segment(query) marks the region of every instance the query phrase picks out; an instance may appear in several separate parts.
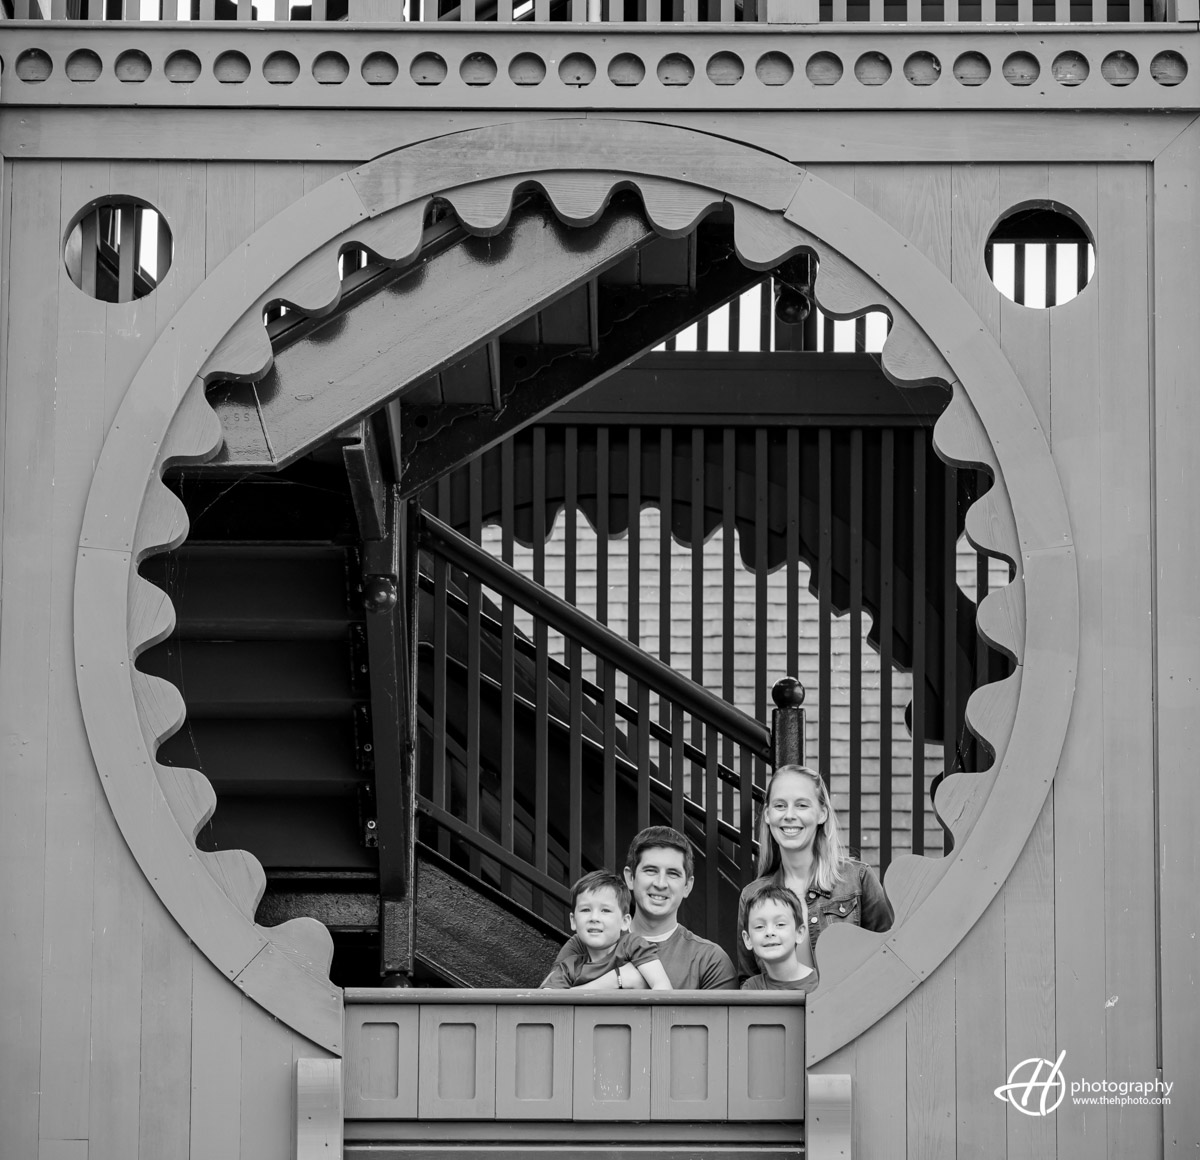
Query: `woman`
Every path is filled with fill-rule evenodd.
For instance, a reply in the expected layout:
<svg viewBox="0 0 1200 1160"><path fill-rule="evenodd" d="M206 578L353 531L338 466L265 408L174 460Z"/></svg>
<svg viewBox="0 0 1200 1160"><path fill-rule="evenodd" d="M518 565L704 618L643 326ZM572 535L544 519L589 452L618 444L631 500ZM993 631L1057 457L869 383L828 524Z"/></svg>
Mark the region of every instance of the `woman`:
<svg viewBox="0 0 1200 1160"><path fill-rule="evenodd" d="M848 922L876 932L890 929L894 914L877 876L866 864L850 857L842 846L837 819L822 777L816 771L801 765L779 766L767 783L759 825L759 877L742 890L739 906L739 930L748 901L765 885L782 886L792 891L800 901L805 918L806 937L798 942L797 957L808 966L816 966L812 950L821 932L833 923ZM737 947L739 981L759 972L753 956L743 944Z"/></svg>

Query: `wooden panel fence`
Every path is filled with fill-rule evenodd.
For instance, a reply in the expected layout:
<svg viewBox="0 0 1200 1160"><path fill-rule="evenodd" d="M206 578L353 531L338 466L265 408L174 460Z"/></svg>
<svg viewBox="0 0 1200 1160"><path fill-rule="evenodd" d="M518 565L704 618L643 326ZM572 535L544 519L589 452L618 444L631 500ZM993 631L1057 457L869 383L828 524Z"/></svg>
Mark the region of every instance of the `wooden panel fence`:
<svg viewBox="0 0 1200 1160"><path fill-rule="evenodd" d="M352 1121L595 1121L638 1124L647 1143L667 1124L772 1121L799 1126L805 1117L803 997L734 992L621 995L508 991L385 991L349 989L346 1008L345 1119ZM450 1126L438 1134L447 1139L455 1133Z"/></svg>

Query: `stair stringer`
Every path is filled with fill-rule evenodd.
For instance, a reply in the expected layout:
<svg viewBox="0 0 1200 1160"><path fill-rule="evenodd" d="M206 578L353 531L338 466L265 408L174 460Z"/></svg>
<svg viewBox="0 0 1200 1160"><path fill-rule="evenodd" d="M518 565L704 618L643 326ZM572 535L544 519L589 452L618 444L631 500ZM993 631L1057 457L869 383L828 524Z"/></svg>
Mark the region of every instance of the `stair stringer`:
<svg viewBox="0 0 1200 1160"><path fill-rule="evenodd" d="M1025 662L1009 745L996 771L1013 792L983 799L974 825L932 889L883 940L852 927L828 932L822 991L809 1006L808 1062L819 1061L881 1018L947 956L988 904L1015 862L1048 790L1069 718L1078 646L1078 585L1065 500L1045 439L1019 381L966 302L907 241L853 199L781 158L694 130L613 119L554 119L470 130L407 147L327 183L273 219L227 257L178 311L134 376L99 458L85 513L76 570L75 631L78 688L93 757L122 834L157 893L199 948L255 1001L328 1050L341 1051L341 993L304 965L305 923L276 935L248 921L243 906L255 889L253 872L203 861L186 833L206 807L206 795L184 775L172 792L186 824L161 825L173 812L152 759L158 742L179 724L179 702L134 677L132 658L162 631L168 616L135 583L137 563L148 552L167 549L182 538L177 504L160 479L170 462L210 458L220 446L219 425L194 403L192 421L174 425L189 392L211 378L254 378L270 361L261 304L279 300L319 313L337 305L336 256L347 248L374 248L390 237L393 260L402 262L431 198L514 174L534 185L572 159L570 213L593 213L605 200L598 187L646 189L667 230L685 229L723 200L733 208L738 249L747 263L765 269L800 249L812 249L825 267L816 296L831 309L887 309L896 335L883 366L903 382L941 380L971 397L1008 488L1024 571L1026 604ZM491 194L511 202L511 189L502 183ZM555 176L540 186L554 202Z"/></svg>

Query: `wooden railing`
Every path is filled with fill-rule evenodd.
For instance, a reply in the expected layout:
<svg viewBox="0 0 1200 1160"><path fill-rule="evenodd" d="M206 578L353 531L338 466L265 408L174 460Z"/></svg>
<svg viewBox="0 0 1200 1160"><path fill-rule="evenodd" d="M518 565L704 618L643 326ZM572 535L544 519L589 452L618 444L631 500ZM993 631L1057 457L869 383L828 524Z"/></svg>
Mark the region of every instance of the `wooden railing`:
<svg viewBox="0 0 1200 1160"><path fill-rule="evenodd" d="M431 515L423 516L421 687L432 691L422 710L418 810L437 834L425 838L447 855L466 850L467 866L476 876L491 877L511 897L561 925L570 885L586 868L619 866L628 837L651 822L668 823L691 835L703 862L697 873L695 926L716 932L719 906L730 911L739 883L753 876L754 768L770 759L769 729L521 574ZM561 636L566 664L551 658L550 634Z"/></svg>
<svg viewBox="0 0 1200 1160"><path fill-rule="evenodd" d="M487 1140L494 1147L521 1147L555 1139L554 1122L601 1123L609 1138L630 1147L718 1141L725 1132L743 1148L758 1143L764 1152L799 1151L805 1115L804 997L761 992L646 992L634 995L579 992L348 989L346 993L344 1083L347 1146L421 1139L446 1147L458 1140L477 1139L481 1120L490 1125ZM587 1151L588 1131L572 1129L572 1143Z"/></svg>
<svg viewBox="0 0 1200 1160"><path fill-rule="evenodd" d="M15 19L160 21L319 22L339 21L545 23L895 23L940 25L1012 23L1062 23L1121 24L1194 20L1195 0L935 0L758 0L307 0L160 0L144 9L142 0L11 0L2 7Z"/></svg>

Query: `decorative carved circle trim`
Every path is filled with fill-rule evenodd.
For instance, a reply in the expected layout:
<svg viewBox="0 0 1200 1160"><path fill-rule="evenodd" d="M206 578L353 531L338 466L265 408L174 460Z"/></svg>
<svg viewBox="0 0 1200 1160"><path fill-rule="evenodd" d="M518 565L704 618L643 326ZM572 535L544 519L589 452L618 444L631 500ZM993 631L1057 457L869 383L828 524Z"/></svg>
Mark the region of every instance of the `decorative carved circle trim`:
<svg viewBox="0 0 1200 1160"><path fill-rule="evenodd" d="M835 318L883 308L893 319L883 367L897 382L947 381L954 399L934 430L937 448L950 462L984 464L996 481L968 514L968 534L980 545L1013 558L1019 578L987 599L979 612L981 631L1018 660L1013 677L976 691L967 712L998 749L992 770L945 778L934 804L959 841L951 858L896 860L886 881L898 909L897 926L886 934L836 927L821 940L823 986L808 1004L809 1063L822 1059L885 1015L941 963L982 913L1013 866L1039 814L1059 759L1072 703L1078 645L1078 582L1064 495L1042 430L1018 379L973 309L919 250L853 199L776 156L691 130L637 122L563 119L477 129L408 147L331 181L268 222L212 272L165 329L129 387L97 465L84 518L76 569L75 639L79 693L94 759L122 833L154 888L196 945L251 997L294 1029L334 1052L341 1050L341 992L321 976L321 938L300 920L268 930L253 924L254 866L196 851L193 833L213 809L212 791L201 775L155 765L156 746L183 721L183 703L174 687L135 672L134 657L170 632L174 617L165 594L136 575L142 557L177 545L186 535L186 515L160 478L170 463L208 459L220 447L220 428L202 395L205 378L264 374L272 356L261 321L264 302L283 299L303 310L322 311L338 300L337 253L356 242L399 264L417 254L426 206L434 195L451 202L468 229L489 234L503 229L517 188L537 184L568 222L595 222L616 189L635 187L658 231L680 237L722 201L733 205L738 255L752 268L767 269L802 248L820 256L817 301Z"/></svg>

